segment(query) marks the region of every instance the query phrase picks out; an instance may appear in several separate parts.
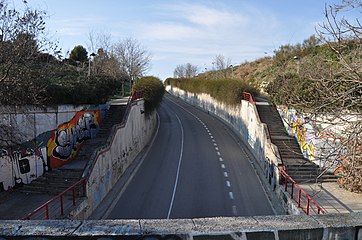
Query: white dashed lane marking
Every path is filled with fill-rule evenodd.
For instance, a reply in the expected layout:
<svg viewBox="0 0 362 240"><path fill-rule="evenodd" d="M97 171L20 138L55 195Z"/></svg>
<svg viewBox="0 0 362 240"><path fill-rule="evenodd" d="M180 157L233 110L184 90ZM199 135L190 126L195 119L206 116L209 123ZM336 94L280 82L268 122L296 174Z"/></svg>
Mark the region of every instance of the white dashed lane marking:
<svg viewBox="0 0 362 240"><path fill-rule="evenodd" d="M233 192L229 192L229 196L232 201L234 198Z"/></svg>
<svg viewBox="0 0 362 240"><path fill-rule="evenodd" d="M224 176L225 178L229 179L229 175L227 171L226 166L224 163L224 160L215 139L208 127L206 126L207 125L200 120L199 120L202 125L203 125L209 136L215 148L216 153L219 158L220 166L223 171ZM235 205L232 205L232 211L234 216L237 216L237 209ZM228 180L226 180L225 183L226 183L226 187L230 190L232 189L231 186L231 182ZM228 193L229 197L233 202L234 200L234 195L232 191L229 191Z"/></svg>

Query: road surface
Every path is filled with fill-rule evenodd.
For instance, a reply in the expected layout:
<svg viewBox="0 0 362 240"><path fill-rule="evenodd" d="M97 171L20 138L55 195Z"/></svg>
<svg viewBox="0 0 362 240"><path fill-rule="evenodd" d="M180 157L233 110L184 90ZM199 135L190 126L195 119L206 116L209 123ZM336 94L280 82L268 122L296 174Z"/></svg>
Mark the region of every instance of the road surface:
<svg viewBox="0 0 362 240"><path fill-rule="evenodd" d="M119 195L117 199L108 210L104 218L109 219L155 219L241 216L275 215L251 163L252 159L246 155L246 151L242 149L239 142L221 122L207 113L191 106L167 94L158 111L160 123L157 134L139 168L132 179Z"/></svg>

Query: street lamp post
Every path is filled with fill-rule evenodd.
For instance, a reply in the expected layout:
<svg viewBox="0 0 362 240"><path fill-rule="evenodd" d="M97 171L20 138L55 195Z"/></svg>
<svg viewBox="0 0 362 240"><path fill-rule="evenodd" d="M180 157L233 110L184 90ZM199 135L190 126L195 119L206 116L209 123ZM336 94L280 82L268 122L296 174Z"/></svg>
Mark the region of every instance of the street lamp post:
<svg viewBox="0 0 362 240"><path fill-rule="evenodd" d="M91 53L90 56L88 63L88 79L90 77L91 71L91 58L95 58L93 57L97 54L94 53Z"/></svg>

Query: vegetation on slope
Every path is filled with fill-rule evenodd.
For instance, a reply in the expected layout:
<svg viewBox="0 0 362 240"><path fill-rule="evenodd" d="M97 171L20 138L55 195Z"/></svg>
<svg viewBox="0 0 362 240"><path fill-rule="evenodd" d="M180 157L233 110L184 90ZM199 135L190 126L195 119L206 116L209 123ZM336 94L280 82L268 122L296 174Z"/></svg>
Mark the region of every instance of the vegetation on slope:
<svg viewBox="0 0 362 240"><path fill-rule="evenodd" d="M255 95L258 95L258 92L256 88L243 81L235 79L214 79L209 76L199 76L192 78L184 78L180 79L176 78L170 78L166 79L165 83L182 89L194 93L204 93L208 94L219 101L229 104L238 104L242 98L242 94L244 91L249 92Z"/></svg>
<svg viewBox="0 0 362 240"><path fill-rule="evenodd" d="M137 91L141 93L145 101L145 110L146 114L148 114L158 107L162 100L165 90L165 89L160 79L159 79L155 77L149 76L147 77L143 77L137 80L134 86L133 87L133 92Z"/></svg>

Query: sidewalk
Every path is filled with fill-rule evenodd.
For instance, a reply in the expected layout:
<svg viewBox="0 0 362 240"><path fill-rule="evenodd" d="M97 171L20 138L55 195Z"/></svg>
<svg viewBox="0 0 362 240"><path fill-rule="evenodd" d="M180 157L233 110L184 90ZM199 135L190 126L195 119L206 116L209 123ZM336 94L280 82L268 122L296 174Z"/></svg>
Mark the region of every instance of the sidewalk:
<svg viewBox="0 0 362 240"><path fill-rule="evenodd" d="M327 213L341 213L362 212L362 194L353 193L346 190L340 187L339 187L338 183L334 182L328 182L320 184L321 183L311 184L299 184Z"/></svg>

